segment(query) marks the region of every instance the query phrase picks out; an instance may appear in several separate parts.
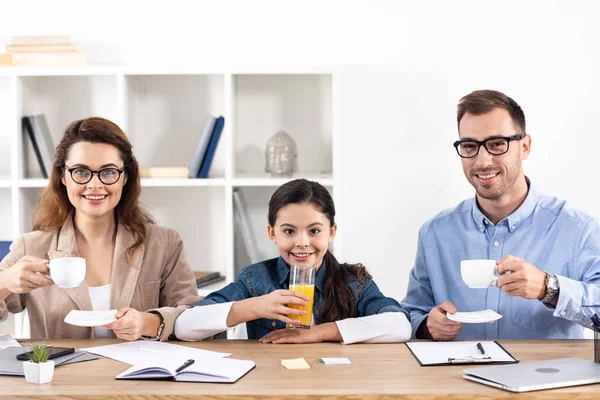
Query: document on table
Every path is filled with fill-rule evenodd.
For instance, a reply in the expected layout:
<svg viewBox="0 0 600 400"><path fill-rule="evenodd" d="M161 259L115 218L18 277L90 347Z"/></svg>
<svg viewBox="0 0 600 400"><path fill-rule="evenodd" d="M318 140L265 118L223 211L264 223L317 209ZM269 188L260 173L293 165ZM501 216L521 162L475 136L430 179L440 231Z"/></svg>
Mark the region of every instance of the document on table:
<svg viewBox="0 0 600 400"><path fill-rule="evenodd" d="M1 335L0 338L0 350L5 348L8 347L21 347L21 346L11 335L7 334L5 335Z"/></svg>
<svg viewBox="0 0 600 400"><path fill-rule="evenodd" d="M407 342L406 345L421 366L428 366L458 364L499 363L515 363L519 362L496 341L461 341L439 342L428 342Z"/></svg>
<svg viewBox="0 0 600 400"><path fill-rule="evenodd" d="M134 341L110 345L87 348L81 350L116 360L125 363L133 365L155 363L159 360L181 360L194 359L198 360L212 358L216 357L219 358L230 356L232 353L222 353L210 351L184 346L155 341Z"/></svg>

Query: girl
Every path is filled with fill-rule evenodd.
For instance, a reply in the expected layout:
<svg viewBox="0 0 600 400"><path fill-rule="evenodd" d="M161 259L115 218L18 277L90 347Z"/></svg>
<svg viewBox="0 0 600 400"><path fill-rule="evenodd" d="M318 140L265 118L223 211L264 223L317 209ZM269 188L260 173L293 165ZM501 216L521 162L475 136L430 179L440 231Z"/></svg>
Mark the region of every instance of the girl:
<svg viewBox="0 0 600 400"><path fill-rule="evenodd" d="M193 273L183 257L183 244L177 233L172 230L154 225L153 218L138 204L141 188L137 162L132 153L132 146L123 132L116 124L101 118L88 118L70 123L57 148L50 179L34 212L33 231L17 238L11 246L10 253L0 262L0 320L6 319L8 312L19 313L27 307L32 339L116 337L132 341L141 337L165 340L170 336L176 315L199 300ZM62 289L41 274L49 274L47 258L58 258L78 255L86 259L86 279L76 288ZM72 310L107 310L119 307L115 321L103 327L89 328L69 325L64 322L65 316Z"/></svg>
<svg viewBox="0 0 600 400"><path fill-rule="evenodd" d="M275 191L269 203L268 222L268 234L273 243L277 246L280 257L248 266L239 273L239 280L208 296L192 308L187 310L178 317L175 324L175 336L184 340L201 340L242 323L247 322L248 337L264 343L303 343L327 341L342 341L347 344L358 342L398 342L410 339L411 329L406 313L396 300L383 296L363 265L339 264L328 248L336 235L335 212L333 201L328 191L320 184L302 179L297 179L284 184ZM308 298L300 293L288 290L290 265L313 266L317 267L312 320L314 325L309 329L283 329L286 323L295 323L287 315L301 315L306 312L287 307L291 304L307 305Z"/></svg>

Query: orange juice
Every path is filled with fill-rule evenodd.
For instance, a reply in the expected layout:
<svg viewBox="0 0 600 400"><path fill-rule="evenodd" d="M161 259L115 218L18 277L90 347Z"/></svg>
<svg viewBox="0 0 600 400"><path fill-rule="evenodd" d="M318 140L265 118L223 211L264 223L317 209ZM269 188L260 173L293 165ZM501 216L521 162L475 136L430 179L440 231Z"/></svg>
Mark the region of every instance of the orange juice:
<svg viewBox="0 0 600 400"><path fill-rule="evenodd" d="M300 323L295 327L306 328L310 328L312 316L312 312L314 297L314 284L294 284L289 286L289 290L301 293L307 296L309 299L306 306L302 306L298 304L288 304L288 307L294 309L307 311L306 315L298 316L292 315L288 315L288 317Z"/></svg>

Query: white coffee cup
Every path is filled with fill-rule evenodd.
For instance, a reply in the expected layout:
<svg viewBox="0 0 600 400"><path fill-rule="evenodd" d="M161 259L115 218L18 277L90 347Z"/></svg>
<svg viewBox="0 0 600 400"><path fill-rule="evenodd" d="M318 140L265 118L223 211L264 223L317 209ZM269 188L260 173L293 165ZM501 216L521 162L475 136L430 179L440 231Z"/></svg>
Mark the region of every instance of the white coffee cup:
<svg viewBox="0 0 600 400"><path fill-rule="evenodd" d="M492 284L495 284L498 278L496 274L496 260L463 260L461 263L461 273L463 281L471 288L486 288Z"/></svg>
<svg viewBox="0 0 600 400"><path fill-rule="evenodd" d="M76 257L67 257L61 258L51 259L49 263L50 276L56 285L63 288L70 288L77 287L84 280L86 273L86 262L84 258Z"/></svg>

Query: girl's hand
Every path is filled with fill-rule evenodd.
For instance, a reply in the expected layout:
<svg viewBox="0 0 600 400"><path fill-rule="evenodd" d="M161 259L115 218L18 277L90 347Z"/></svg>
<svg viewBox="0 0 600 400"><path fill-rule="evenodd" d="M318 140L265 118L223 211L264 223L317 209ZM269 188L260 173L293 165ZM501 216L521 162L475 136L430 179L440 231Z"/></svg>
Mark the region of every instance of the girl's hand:
<svg viewBox="0 0 600 400"><path fill-rule="evenodd" d="M113 330L117 338L131 341L139 339L145 332L155 332L152 334L147 335L149 336L155 336L160 324L160 317L157 315L149 313L140 312L132 308L125 307L119 309L115 315L117 320L103 326L105 328Z"/></svg>
<svg viewBox="0 0 600 400"><path fill-rule="evenodd" d="M294 329L279 329L271 332L259 339L259 343L271 343L275 344L294 343L313 343L322 342L323 340L320 334L320 330L318 326L313 326L309 329L298 328Z"/></svg>
<svg viewBox="0 0 600 400"><path fill-rule="evenodd" d="M254 311L258 318L263 318L276 319L288 324L297 324L298 322L292 319L288 318L288 315L301 316L306 314L306 310L298 310L287 307L286 305L293 304L304 306L306 306L309 299L307 296L300 293L289 290L282 290L280 289L259 297L254 298Z"/></svg>
<svg viewBox="0 0 600 400"><path fill-rule="evenodd" d="M4 288L13 293L19 294L28 293L36 289L45 287L54 284L52 280L39 275L42 274L50 274L48 266L49 261L29 256L24 256L14 265L0 273L0 288Z"/></svg>

